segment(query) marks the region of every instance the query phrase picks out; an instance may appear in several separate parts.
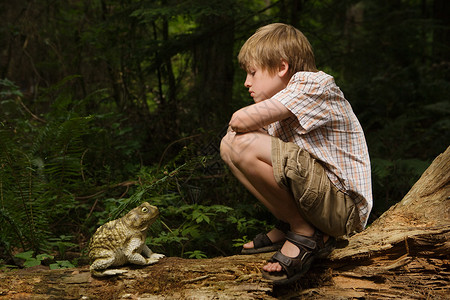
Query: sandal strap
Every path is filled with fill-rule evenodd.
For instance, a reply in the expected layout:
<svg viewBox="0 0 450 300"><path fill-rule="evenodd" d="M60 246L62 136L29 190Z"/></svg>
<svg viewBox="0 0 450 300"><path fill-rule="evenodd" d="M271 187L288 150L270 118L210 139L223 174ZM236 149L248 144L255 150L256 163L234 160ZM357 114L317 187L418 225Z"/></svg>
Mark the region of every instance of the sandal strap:
<svg viewBox="0 0 450 300"><path fill-rule="evenodd" d="M269 238L265 233L258 233L253 240L254 245L254 249L265 247L273 244L271 240Z"/></svg>
<svg viewBox="0 0 450 300"><path fill-rule="evenodd" d="M316 229L315 228L315 232L313 237L315 240L317 244L317 248L320 249L324 247L323 234L320 230Z"/></svg>
<svg viewBox="0 0 450 300"><path fill-rule="evenodd" d="M283 266L288 267L292 264L293 260L292 258L288 257L281 253L281 251L277 251L272 257L270 260L272 262L278 262L281 264L282 268Z"/></svg>
<svg viewBox="0 0 450 300"><path fill-rule="evenodd" d="M277 262L281 263L282 266L289 267L294 261L299 259L303 261L306 256L311 254L311 252L305 251L301 257L292 258L285 255L279 251L277 251L272 257L269 261L272 262Z"/></svg>
<svg viewBox="0 0 450 300"><path fill-rule="evenodd" d="M297 234L290 231L286 233L286 239L288 240L295 245L300 248L302 248L307 251L314 251L317 247L317 243L314 236L313 237L309 237Z"/></svg>
<svg viewBox="0 0 450 300"><path fill-rule="evenodd" d="M314 239L316 240L317 245L316 254L315 254L317 258L325 258L335 249L336 245L336 240L334 237L330 236L326 242L323 241L323 235L324 235L320 230L316 229L316 231L314 235Z"/></svg>
<svg viewBox="0 0 450 300"><path fill-rule="evenodd" d="M304 269L306 265L308 269L311 261L314 257L312 257L312 252L307 251L303 250L300 250L300 254L295 258L289 257L283 254L280 250L275 253L268 262L278 262L288 277L290 277L300 271Z"/></svg>

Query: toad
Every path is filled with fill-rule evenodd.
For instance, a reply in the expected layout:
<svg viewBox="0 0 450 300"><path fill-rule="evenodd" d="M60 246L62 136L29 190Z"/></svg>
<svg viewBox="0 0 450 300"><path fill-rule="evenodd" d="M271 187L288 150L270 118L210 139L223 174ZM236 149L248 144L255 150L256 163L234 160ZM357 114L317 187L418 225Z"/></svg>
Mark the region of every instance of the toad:
<svg viewBox="0 0 450 300"><path fill-rule="evenodd" d="M91 239L89 247L89 257L91 262L90 271L93 276L105 276L121 274L127 272L126 270L111 269L105 270L110 266L120 266L128 263L140 265L150 265L155 263L165 256L163 254L153 253L145 243L147 230L159 215L159 211L157 207L145 202L130 211L124 216L118 219L110 221L98 228Z"/></svg>

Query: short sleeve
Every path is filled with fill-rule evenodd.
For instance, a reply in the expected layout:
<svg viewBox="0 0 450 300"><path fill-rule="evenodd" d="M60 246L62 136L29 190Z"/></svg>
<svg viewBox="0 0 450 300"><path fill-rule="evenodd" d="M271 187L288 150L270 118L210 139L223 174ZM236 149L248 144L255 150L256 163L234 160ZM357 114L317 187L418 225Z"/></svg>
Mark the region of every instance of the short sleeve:
<svg viewBox="0 0 450 300"><path fill-rule="evenodd" d="M295 115L304 133L311 131L329 122L330 120L330 111L326 100L328 92L326 86L331 76L323 76L324 73L320 72L299 72L292 77L287 87L273 96L272 98L280 102ZM322 73L320 77L316 73Z"/></svg>

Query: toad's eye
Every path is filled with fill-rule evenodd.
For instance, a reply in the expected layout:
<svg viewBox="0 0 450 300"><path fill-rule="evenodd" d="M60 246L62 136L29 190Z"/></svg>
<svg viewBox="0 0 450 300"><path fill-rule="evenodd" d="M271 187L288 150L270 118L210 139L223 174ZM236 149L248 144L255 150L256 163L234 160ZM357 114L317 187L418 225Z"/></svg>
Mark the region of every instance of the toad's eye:
<svg viewBox="0 0 450 300"><path fill-rule="evenodd" d="M148 212L148 208L146 207L144 207L140 210L144 213L147 213Z"/></svg>

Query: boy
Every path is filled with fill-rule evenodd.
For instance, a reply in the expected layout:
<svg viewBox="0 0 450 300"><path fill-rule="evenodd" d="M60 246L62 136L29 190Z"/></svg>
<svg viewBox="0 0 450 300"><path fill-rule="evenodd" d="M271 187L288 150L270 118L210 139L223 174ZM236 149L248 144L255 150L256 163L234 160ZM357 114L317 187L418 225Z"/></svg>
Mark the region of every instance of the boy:
<svg viewBox="0 0 450 300"><path fill-rule="evenodd" d="M229 129L221 144L221 156L238 180L280 221L281 226L277 226L267 234L260 234L251 242L244 245L243 253L267 252L281 247L263 268L263 276L277 284L286 284L294 281L306 273L315 258L327 256L333 249L336 237L364 230L372 205L370 162L363 130L350 105L335 83L333 77L317 70L311 46L306 38L300 31L289 25L277 23L261 27L242 47L238 57L240 64L247 73L245 84L255 103L234 113L229 123Z"/></svg>

